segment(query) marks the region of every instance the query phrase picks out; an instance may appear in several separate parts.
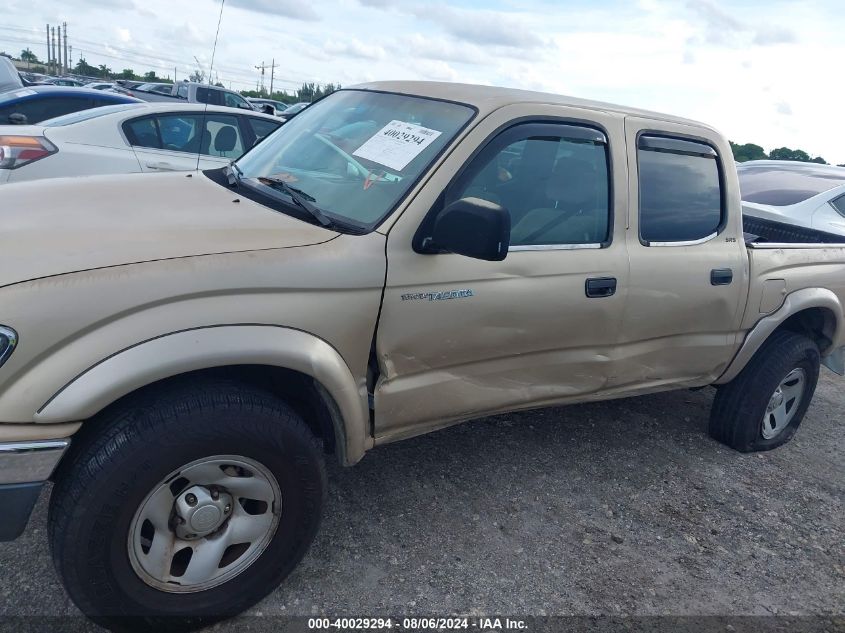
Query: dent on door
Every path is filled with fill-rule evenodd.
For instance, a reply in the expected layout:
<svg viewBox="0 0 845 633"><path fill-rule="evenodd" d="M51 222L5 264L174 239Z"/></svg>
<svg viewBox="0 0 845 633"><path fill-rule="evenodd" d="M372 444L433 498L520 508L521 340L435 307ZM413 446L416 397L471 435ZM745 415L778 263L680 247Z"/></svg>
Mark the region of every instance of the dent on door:
<svg viewBox="0 0 845 633"><path fill-rule="evenodd" d="M503 262L486 262L451 254L421 255L410 249L411 236L443 187L431 186L415 199L412 211L406 212L388 238L388 276L376 344L381 375L374 391L376 443L403 438L479 415L593 397L605 391L614 372L614 353L627 292L628 265L626 256L624 211L614 223L612 243L604 248L544 249L511 250ZM613 209L624 210L627 195L624 144L610 140L611 164L623 166L611 170L613 181ZM622 122L609 115L602 122L612 138L622 138ZM465 144L475 148L495 129L494 122L487 128L481 126ZM454 175L466 159L457 151L441 170ZM570 109L548 107L549 111L565 117ZM608 279L616 279L616 289L611 293ZM588 279L601 280L588 287Z"/></svg>

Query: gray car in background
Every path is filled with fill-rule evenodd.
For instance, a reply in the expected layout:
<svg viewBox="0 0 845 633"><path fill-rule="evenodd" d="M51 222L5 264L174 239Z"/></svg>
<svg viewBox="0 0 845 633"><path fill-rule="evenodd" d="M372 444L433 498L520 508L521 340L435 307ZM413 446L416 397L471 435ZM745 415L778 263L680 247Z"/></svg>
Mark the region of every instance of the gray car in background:
<svg viewBox="0 0 845 633"><path fill-rule="evenodd" d="M24 87L23 83L17 70L9 58L0 55L0 93Z"/></svg>
<svg viewBox="0 0 845 633"><path fill-rule="evenodd" d="M839 235L845 235L845 168L828 165L802 162L761 160L737 164L744 216L765 222L774 222Z"/></svg>

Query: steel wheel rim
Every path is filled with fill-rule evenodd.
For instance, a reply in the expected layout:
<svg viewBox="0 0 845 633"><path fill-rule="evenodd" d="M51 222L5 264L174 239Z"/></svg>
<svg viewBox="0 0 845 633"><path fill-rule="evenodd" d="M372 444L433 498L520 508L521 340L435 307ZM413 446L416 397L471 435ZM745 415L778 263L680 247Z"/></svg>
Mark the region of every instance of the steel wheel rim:
<svg viewBox="0 0 845 633"><path fill-rule="evenodd" d="M772 439L780 435L793 419L802 401L806 382L806 372L801 368L795 368L787 374L771 396L762 420L761 432L764 439Z"/></svg>
<svg viewBox="0 0 845 633"><path fill-rule="evenodd" d="M277 530L282 503L280 488L274 475L259 462L242 456L216 455L193 461L172 472L153 488L139 506L130 524L127 545L130 561L134 571L146 584L167 593L192 593L206 590L225 583L244 571L258 559L269 544Z"/></svg>

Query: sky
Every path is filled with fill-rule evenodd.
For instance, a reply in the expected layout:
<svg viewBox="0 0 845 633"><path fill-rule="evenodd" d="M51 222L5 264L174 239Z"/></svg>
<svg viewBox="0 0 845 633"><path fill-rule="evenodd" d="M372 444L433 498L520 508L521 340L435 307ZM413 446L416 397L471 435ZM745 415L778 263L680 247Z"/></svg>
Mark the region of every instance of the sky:
<svg viewBox="0 0 845 633"><path fill-rule="evenodd" d="M475 83L539 90L649 109L700 120L715 126L735 142L761 144L767 151L782 146L801 149L835 163L845 163L845 129L841 115L845 92L840 70L845 54L845 16L841 0L460 0L426 2L418 0L225 0L213 71L220 81L236 89L254 89L261 76L255 66L277 62L275 88L295 89L304 81L350 84L381 79L419 79ZM41 58L46 56L45 25L67 22L73 62L83 55L89 64L146 71L182 78L199 67L208 71L221 5L220 0L5 0L0 28L0 49L17 55L27 45ZM269 67L264 82L269 88Z"/></svg>

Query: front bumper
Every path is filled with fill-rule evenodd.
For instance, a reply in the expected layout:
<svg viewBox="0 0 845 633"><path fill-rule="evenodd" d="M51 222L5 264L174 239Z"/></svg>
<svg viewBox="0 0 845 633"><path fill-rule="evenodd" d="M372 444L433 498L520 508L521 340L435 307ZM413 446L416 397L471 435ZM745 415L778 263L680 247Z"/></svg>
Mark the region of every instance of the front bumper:
<svg viewBox="0 0 845 633"><path fill-rule="evenodd" d="M3 518L0 522L0 541L9 541L18 538L25 528L33 507L43 485L50 476L69 445L69 439L33 441L0 443L0 512Z"/></svg>

